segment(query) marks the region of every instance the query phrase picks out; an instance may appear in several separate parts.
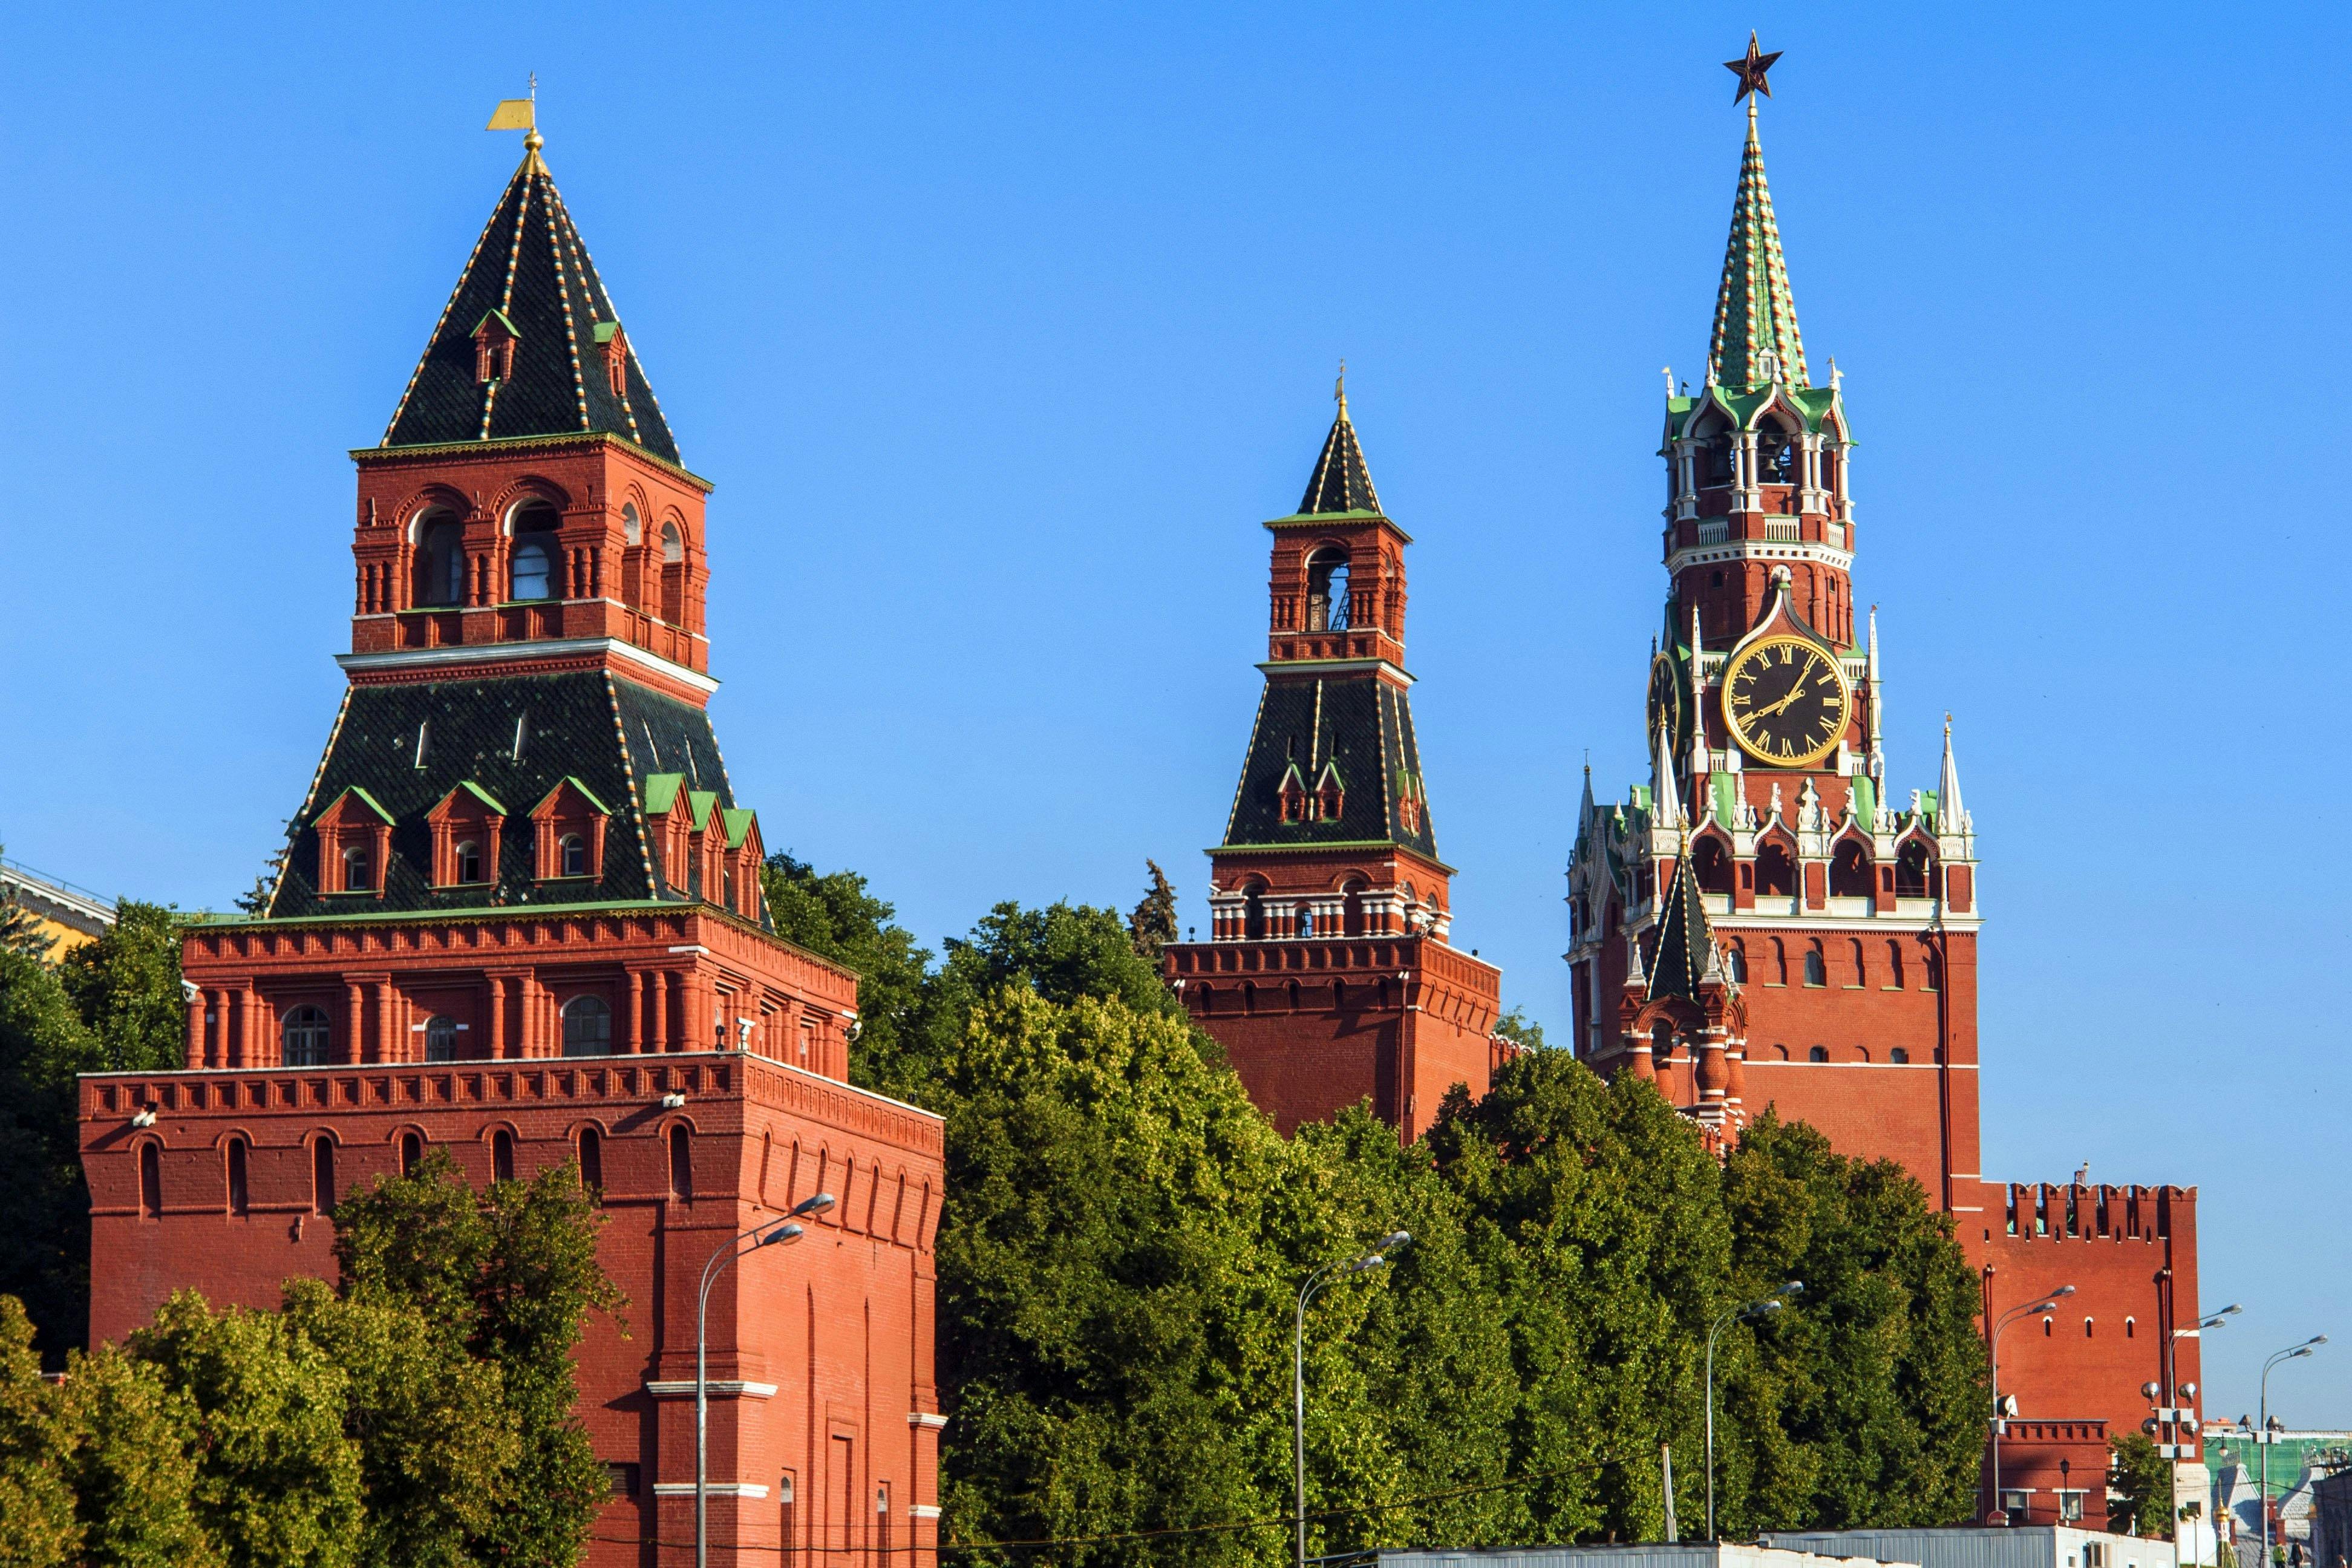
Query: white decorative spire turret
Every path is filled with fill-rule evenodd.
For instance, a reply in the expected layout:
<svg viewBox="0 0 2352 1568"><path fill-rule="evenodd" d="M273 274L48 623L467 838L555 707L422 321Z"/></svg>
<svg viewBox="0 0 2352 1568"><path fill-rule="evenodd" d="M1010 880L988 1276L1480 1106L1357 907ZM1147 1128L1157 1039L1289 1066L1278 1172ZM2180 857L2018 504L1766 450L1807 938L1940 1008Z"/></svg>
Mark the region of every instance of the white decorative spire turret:
<svg viewBox="0 0 2352 1568"><path fill-rule="evenodd" d="M1868 685L1868 767L1874 783L1883 794L1885 780L1885 765L1881 725L1884 698L1876 624L1875 604L1870 607L1868 621L1867 679Z"/></svg>
<svg viewBox="0 0 2352 1568"><path fill-rule="evenodd" d="M1670 732L1663 718L1656 731L1652 793L1651 827L1654 830L1678 829L1686 825L1676 786Z"/></svg>
<svg viewBox="0 0 2352 1568"><path fill-rule="evenodd" d="M1689 672L1689 698L1692 721L1690 774L1695 781L1710 771L1704 711L1703 647L1700 607L1695 602L1690 609Z"/></svg>
<svg viewBox="0 0 2352 1568"><path fill-rule="evenodd" d="M1973 828L1962 802L1952 742L1952 721L1949 712L1945 715L1944 745L1937 795L1937 831L1940 837L1966 837Z"/></svg>

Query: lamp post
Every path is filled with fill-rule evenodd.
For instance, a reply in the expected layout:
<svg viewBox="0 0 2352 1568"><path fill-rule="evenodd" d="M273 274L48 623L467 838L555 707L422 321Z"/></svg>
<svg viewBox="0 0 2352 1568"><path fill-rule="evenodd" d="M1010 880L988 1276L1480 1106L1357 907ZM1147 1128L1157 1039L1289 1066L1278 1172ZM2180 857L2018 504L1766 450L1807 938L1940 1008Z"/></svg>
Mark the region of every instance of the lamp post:
<svg viewBox="0 0 2352 1568"><path fill-rule="evenodd" d="M705 1568L707 1554L707 1301L716 1278L736 1258L762 1247L797 1241L805 1232L794 1220L828 1211L835 1202L830 1194L819 1194L795 1205L781 1222L763 1222L734 1235L710 1256L702 1272L698 1302L697 1329L696 1394L695 1554L696 1568ZM751 1247L741 1245L750 1237Z"/></svg>
<svg viewBox="0 0 2352 1568"><path fill-rule="evenodd" d="M2000 1466L2000 1442L2006 1415L2000 1389L1999 1339L2003 1329L2015 1321L2052 1310L2059 1300L2073 1295L2076 1288L2070 1284L2051 1290L2034 1301L2004 1313L1996 1321L1990 1335L1993 1394L1992 1436L1992 1510L2004 1523L2008 1522L2002 1499Z"/></svg>
<svg viewBox="0 0 2352 1568"><path fill-rule="evenodd" d="M2203 1331L2225 1325L2228 1319L2243 1311L2242 1304L2231 1303L2186 1328L2173 1328L2166 1337L2163 1347L2161 1401L2158 1406L2158 1430L2168 1436L2169 1473L2173 1479L2173 1494L2170 1502L2174 1541L2179 1546L2182 1533L2178 1467L2182 1458L2182 1435L2196 1436L2198 1428L2192 1418L2186 1415L2180 1402L2184 1388L2177 1380L2177 1342L2180 1338L2200 1336ZM2195 1398L2196 1384L2184 1385L2189 1398Z"/></svg>
<svg viewBox="0 0 2352 1568"><path fill-rule="evenodd" d="M2267 1412L2267 1379L2274 1366L2285 1361L2310 1356L2315 1348L2328 1342L2324 1334L2273 1354L2264 1362L2259 1384L2258 1426L2256 1440L2261 1457L2258 1492L2258 1511L2261 1522L2261 1568L2271 1568L2271 1550L2269 1529L2270 1496L2267 1475L2269 1448L2273 1441Z"/></svg>
<svg viewBox="0 0 2352 1568"><path fill-rule="evenodd" d="M1295 1489L1295 1568L1306 1568L1304 1412L1305 1408L1303 1363L1304 1314L1307 1305L1327 1278L1338 1269L1350 1276L1383 1267L1387 1261L1385 1254L1409 1243L1410 1234L1399 1229L1383 1237L1370 1252L1354 1258L1327 1265L1308 1274L1298 1293L1295 1321L1294 1352Z"/></svg>
<svg viewBox="0 0 2352 1568"><path fill-rule="evenodd" d="M1783 1309L1787 1304L1784 1298L1802 1292L1803 1281L1791 1279L1766 1298L1735 1306L1721 1315L1710 1328L1706 1349L1706 1538L1711 1544L1717 1540L1715 1503L1713 1363L1717 1339L1723 1328L1738 1318L1760 1317Z"/></svg>

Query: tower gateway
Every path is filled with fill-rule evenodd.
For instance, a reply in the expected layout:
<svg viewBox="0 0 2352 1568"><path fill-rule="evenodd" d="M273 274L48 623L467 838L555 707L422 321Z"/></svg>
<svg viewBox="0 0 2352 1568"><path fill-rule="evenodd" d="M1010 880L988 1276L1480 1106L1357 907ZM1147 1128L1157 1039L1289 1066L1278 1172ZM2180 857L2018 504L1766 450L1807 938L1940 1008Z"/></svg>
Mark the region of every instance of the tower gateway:
<svg viewBox="0 0 2352 1568"><path fill-rule="evenodd" d="M1273 536L1266 682L1222 844L1211 849L1212 941L1166 947L1163 972L1198 1025L1222 1043L1250 1094L1285 1132L1365 1100L1409 1142L1428 1127L1452 1085L1483 1095L1501 1045L1491 1034L1498 1015L1499 970L1451 945L1450 867L1439 859L1403 668L1406 533L1381 510L1340 383L1336 417L1297 511L1265 524Z"/></svg>
<svg viewBox="0 0 2352 1568"><path fill-rule="evenodd" d="M581 1414L614 1486L589 1563L686 1562L694 1534L696 1289L706 1261L740 1232L822 1192L837 1199L799 1245L724 1271L709 1298L709 1538L719 1561L889 1549L933 1561L937 1492L931 1247L943 1183L940 1121L846 1083L857 976L775 937L761 899L762 830L733 794L707 710L705 481L686 468L630 341L541 155L534 131L377 446L360 450L350 682L263 913L192 927L182 955L190 994L184 1071L85 1077L79 1093L83 1162L92 1198L91 1337L118 1340L182 1287L225 1305L275 1307L287 1276L331 1276L337 1200L442 1148L478 1187L574 1159L603 1202L602 1264L628 1299L627 1326L595 1321L578 1356Z"/></svg>
<svg viewBox="0 0 2352 1568"><path fill-rule="evenodd" d="M1814 381L1801 334L1758 135L1755 100L1771 60L1751 46L1738 71L1748 124L1703 387L1669 386L1661 450L1666 479L1662 550L1670 586L1648 671L1644 742L1651 778L1619 805L1599 805L1587 774L1570 877L1574 1049L1600 1071L1646 1078L1725 1150L1764 1109L1815 1126L1844 1154L1895 1161L1916 1178L1981 1272L1987 1325L2015 1315L2000 1345L1999 1384L2020 1415L2005 1424L1997 1489L1989 1454L1983 1505L2015 1522L2104 1521L2106 1439L2153 1424L2186 1502L2198 1500L2195 1190L2171 1186L1987 1182L1979 1173L1977 1006L1979 846L1961 792L1948 718L1933 788L1894 789L1883 735L1888 704L1874 609L1858 616L1850 576L1860 540L1851 476L1853 442L1840 374Z"/></svg>

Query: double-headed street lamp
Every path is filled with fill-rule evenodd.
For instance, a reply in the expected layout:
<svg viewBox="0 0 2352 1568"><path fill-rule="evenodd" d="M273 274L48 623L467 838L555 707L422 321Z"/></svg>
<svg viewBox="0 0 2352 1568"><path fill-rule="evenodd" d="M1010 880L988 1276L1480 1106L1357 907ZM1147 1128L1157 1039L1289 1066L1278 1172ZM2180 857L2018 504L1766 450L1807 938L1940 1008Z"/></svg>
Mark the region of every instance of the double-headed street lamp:
<svg viewBox="0 0 2352 1568"><path fill-rule="evenodd" d="M2269 1528L2270 1497L2267 1475L2268 1451L2273 1440L2267 1412L2267 1380L2272 1369L2282 1362L2311 1356L2315 1348L2328 1342L2324 1333L2273 1354L2263 1363L2259 1388L2257 1444L2260 1455L2258 1509L2261 1520L2261 1568L2271 1568L2271 1548Z"/></svg>
<svg viewBox="0 0 2352 1568"><path fill-rule="evenodd" d="M828 1211L835 1203L831 1194L819 1194L796 1205L782 1221L764 1222L736 1234L711 1255L703 1268L698 1302L697 1330L696 1394L695 1554L696 1568L705 1568L707 1553L707 1310L709 1295L719 1274L737 1258L762 1247L795 1242L804 1234L803 1227L793 1221Z"/></svg>
<svg viewBox="0 0 2352 1568"><path fill-rule="evenodd" d="M1801 1293L1804 1288L1802 1280L1790 1280L1767 1297L1735 1306L1720 1316L1710 1329L1706 1346L1706 1539L1711 1542L1717 1541L1714 1470L1714 1425L1713 1362L1717 1341L1721 1330L1737 1319L1762 1317L1783 1309L1788 1304L1785 1298Z"/></svg>
<svg viewBox="0 0 2352 1568"><path fill-rule="evenodd" d="M2054 1309L2058 1300L2074 1294L2076 1288L2070 1284L2054 1289L2028 1304L2011 1310L1996 1320L1990 1334L1990 1351L1993 1400L1992 1432L1992 1512L2007 1522L2001 1486L2000 1443L2006 1415L2000 1388L1999 1340L2003 1328L2022 1318L2042 1314Z"/></svg>
<svg viewBox="0 0 2352 1568"><path fill-rule="evenodd" d="M1305 1406L1303 1363L1304 1313L1311 1299L1335 1269L1344 1276L1364 1273L1385 1266L1387 1254L1410 1243L1410 1234L1399 1229L1381 1238L1373 1250L1357 1258L1328 1265L1307 1275L1298 1293L1295 1321L1294 1358L1295 1471L1296 1479L1295 1509L1296 1568L1306 1568L1304 1410Z"/></svg>

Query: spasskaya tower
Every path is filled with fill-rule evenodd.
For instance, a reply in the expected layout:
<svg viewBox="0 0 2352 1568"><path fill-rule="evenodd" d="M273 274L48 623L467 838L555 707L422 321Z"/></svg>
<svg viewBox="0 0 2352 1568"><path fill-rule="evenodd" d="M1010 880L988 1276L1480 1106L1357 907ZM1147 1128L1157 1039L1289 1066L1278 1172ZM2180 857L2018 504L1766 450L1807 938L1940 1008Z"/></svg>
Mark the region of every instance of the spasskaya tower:
<svg viewBox="0 0 2352 1568"><path fill-rule="evenodd" d="M1997 1489L1988 1469L1985 1504L2019 1522L2102 1521L2105 1500L2069 1485L2105 1475L2107 1436L2149 1426L2168 1458L2197 1458L2195 1190L2168 1186L1989 1183L1980 1175L1977 978L1980 910L1976 826L1962 799L1948 715L1932 787L1894 788L1885 733L1889 703L1874 610L1857 616L1851 575L1862 536L1853 485L1853 440L1841 374L1815 380L1802 340L1758 132L1757 100L1772 61L1752 41L1738 72L1748 126L1701 387L1668 384L1660 449L1665 480L1660 547L1670 586L1648 667L1643 741L1651 777L1615 805L1597 802L1588 772L1569 875L1575 1052L1600 1071L1646 1078L1725 1150L1765 1108L1817 1128L1843 1154L1894 1162L1915 1176L1980 1273L1987 1322L2008 1311L2040 1323L2001 1342L1998 1389L2016 1402ZM2179 1496L2201 1498L2201 1466L2178 1470Z"/></svg>

